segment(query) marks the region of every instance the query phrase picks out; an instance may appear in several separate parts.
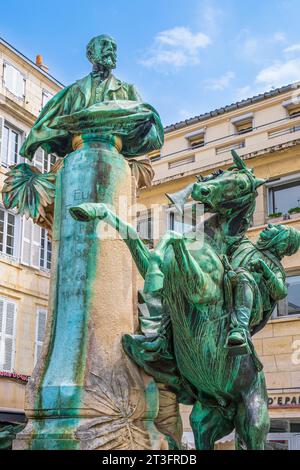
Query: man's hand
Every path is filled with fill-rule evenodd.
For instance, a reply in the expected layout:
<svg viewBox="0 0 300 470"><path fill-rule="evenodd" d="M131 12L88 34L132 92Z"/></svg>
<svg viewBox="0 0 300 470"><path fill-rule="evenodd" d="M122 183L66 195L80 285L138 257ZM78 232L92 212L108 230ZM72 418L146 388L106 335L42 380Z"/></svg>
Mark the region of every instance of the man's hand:
<svg viewBox="0 0 300 470"><path fill-rule="evenodd" d="M268 266L263 260L259 259L255 260L250 263L250 271L255 272L256 272L263 275L264 278L268 279L271 277L272 273L272 272Z"/></svg>

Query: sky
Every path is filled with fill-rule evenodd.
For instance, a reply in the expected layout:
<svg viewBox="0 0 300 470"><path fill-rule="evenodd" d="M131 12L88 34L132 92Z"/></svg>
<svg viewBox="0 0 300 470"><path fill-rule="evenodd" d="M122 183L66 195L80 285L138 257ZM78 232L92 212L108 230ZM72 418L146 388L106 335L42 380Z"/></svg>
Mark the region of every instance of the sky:
<svg viewBox="0 0 300 470"><path fill-rule="evenodd" d="M40 53L49 68L49 73L66 86L89 73L91 66L85 56L85 47L90 38L105 33L112 35L118 42L118 63L115 75L122 80L135 84L144 100L154 106L160 114L165 126L212 110L274 88L300 80L300 31L299 26L300 0L50 0L1 0L0 36L32 60Z"/></svg>

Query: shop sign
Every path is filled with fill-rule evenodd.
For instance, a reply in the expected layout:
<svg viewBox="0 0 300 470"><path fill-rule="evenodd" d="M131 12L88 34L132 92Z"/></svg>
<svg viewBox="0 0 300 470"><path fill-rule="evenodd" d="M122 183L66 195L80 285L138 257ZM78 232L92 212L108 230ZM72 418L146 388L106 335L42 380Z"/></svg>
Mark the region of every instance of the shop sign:
<svg viewBox="0 0 300 470"><path fill-rule="evenodd" d="M277 407L275 408L282 407L286 408L295 407L300 407L300 393L293 393L289 394L269 394L268 402L268 406L271 408Z"/></svg>

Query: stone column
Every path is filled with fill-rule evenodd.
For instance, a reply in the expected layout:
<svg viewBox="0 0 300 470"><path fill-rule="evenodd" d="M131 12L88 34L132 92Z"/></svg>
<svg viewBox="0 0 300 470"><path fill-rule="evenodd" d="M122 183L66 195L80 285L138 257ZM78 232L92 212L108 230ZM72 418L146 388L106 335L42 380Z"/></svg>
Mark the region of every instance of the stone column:
<svg viewBox="0 0 300 470"><path fill-rule="evenodd" d="M122 350L121 339L123 333L132 332L134 326L132 280L132 258L124 243L116 236L108 240L98 235L106 228L98 221L87 223L75 221L69 213L69 207L86 202L103 202L117 209L120 197L131 202L132 192L130 167L120 152L120 139L83 136L78 149L66 157L57 178L53 237L54 251L54 266L52 274L48 324L42 355L27 389L26 412L29 421L24 431L18 435L14 443L14 449L142 449L161 448L163 439L152 424L158 410L158 397L154 381L148 377L142 376L138 368L129 361Z"/></svg>

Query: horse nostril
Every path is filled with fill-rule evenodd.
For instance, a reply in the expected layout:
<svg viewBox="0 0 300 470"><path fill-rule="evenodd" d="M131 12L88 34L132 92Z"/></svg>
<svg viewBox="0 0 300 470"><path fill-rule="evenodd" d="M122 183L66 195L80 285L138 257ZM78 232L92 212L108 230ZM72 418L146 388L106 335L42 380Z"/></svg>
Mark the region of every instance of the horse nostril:
<svg viewBox="0 0 300 470"><path fill-rule="evenodd" d="M210 188L206 187L202 187L201 190L201 195L206 196L208 196L209 195L211 191Z"/></svg>

